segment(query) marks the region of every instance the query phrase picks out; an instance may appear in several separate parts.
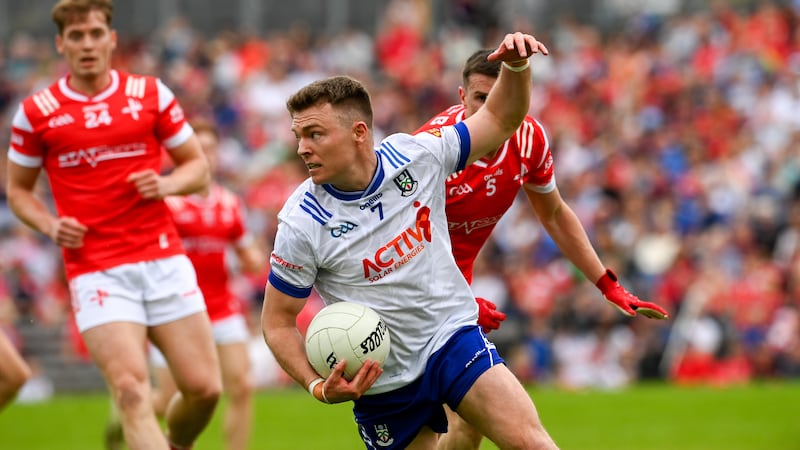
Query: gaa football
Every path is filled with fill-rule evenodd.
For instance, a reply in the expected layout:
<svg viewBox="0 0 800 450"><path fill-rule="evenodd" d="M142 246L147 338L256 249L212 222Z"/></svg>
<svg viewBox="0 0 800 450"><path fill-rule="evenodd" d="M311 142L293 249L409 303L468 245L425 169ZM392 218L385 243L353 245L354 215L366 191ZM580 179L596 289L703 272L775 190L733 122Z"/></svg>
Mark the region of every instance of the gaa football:
<svg viewBox="0 0 800 450"><path fill-rule="evenodd" d="M314 316L306 332L305 347L308 361L321 377L328 377L337 363L343 359L347 361L344 377L350 381L367 359L378 362L382 365L389 353L391 343L388 328L382 318L372 309L366 306L351 302L336 302L325 307Z"/></svg>

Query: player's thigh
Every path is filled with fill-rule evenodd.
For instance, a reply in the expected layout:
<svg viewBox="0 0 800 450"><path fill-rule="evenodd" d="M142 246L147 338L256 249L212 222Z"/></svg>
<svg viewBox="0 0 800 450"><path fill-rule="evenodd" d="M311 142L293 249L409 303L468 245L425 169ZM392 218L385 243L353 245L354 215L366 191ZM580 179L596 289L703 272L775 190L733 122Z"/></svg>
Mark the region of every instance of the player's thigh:
<svg viewBox="0 0 800 450"><path fill-rule="evenodd" d="M475 427L468 423L454 411L449 406L445 405L445 410L448 422L448 432L440 439L444 439L447 445L439 444L438 448L479 448L483 436Z"/></svg>
<svg viewBox="0 0 800 450"><path fill-rule="evenodd" d="M82 337L86 346L94 361L109 383L114 387L119 383L129 383L132 379L139 383L148 381L149 376L146 352L146 327L141 324L130 322L112 322L92 327L82 332Z"/></svg>
<svg viewBox="0 0 800 450"><path fill-rule="evenodd" d="M524 388L506 366L501 364L493 366L476 380L456 409L459 415L484 435L503 448L523 442L540 442L543 429L535 407Z"/></svg>
<svg viewBox="0 0 800 450"><path fill-rule="evenodd" d="M412 442L407 446L405 450L435 450L436 448L439 435L429 427L425 426L419 432Z"/></svg>
<svg viewBox="0 0 800 450"><path fill-rule="evenodd" d="M161 351L168 364L176 385L181 391L192 391L221 390L221 378L219 370L219 363L208 317L204 311L180 319L150 328L150 339Z"/></svg>
<svg viewBox="0 0 800 450"><path fill-rule="evenodd" d="M150 342L148 350L148 355L151 374L155 387L159 390L159 395L168 399L172 396L177 389L169 368L167 361L159 349Z"/></svg>

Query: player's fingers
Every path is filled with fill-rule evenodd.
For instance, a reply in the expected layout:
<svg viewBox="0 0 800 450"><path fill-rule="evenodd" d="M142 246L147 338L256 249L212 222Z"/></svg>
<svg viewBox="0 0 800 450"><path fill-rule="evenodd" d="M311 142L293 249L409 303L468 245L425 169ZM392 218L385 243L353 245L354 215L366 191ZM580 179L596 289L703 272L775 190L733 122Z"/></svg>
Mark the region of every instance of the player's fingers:
<svg viewBox="0 0 800 450"><path fill-rule="evenodd" d="M547 48L542 42L538 41L535 37L530 35L526 35L527 43L528 47L532 54L537 53L541 53L545 55L549 55L549 51Z"/></svg>
<svg viewBox="0 0 800 450"><path fill-rule="evenodd" d="M662 308L654 303L648 302L638 301L634 306L638 313L650 318L665 319L669 317L667 311Z"/></svg>
<svg viewBox="0 0 800 450"><path fill-rule="evenodd" d="M515 32L515 33L507 35L509 38L507 41L507 46L508 50L516 51L517 54L522 58L527 58L529 55L529 49L527 45L526 38L524 34L519 32Z"/></svg>
<svg viewBox="0 0 800 450"><path fill-rule="evenodd" d="M127 178L127 182L136 182L147 179L155 177L157 174L152 170L149 169L145 170L131 173Z"/></svg>
<svg viewBox="0 0 800 450"><path fill-rule="evenodd" d="M626 315L631 317L636 315L636 311L629 307L628 306L624 307L616 303L609 300L607 300L609 303L615 307L621 312Z"/></svg>
<svg viewBox="0 0 800 450"><path fill-rule="evenodd" d="M63 217L61 224L63 228L69 232L76 233L83 235L88 229L88 227L80 222L76 219L71 217Z"/></svg>
<svg viewBox="0 0 800 450"><path fill-rule="evenodd" d="M638 313L645 316L645 317L662 320L666 319L670 316L664 311L660 311L644 307L639 307L637 310Z"/></svg>

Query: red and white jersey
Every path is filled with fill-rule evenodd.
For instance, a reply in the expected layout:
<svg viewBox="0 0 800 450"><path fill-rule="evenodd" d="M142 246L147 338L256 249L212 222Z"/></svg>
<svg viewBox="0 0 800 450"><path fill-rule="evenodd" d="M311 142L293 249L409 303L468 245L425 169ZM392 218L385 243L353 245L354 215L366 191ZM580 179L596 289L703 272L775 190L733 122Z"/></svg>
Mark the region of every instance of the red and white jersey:
<svg viewBox="0 0 800 450"><path fill-rule="evenodd" d="M523 185L529 189L544 193L551 192L555 187L553 160L547 136L542 125L532 117L527 116L520 127L497 151L493 157L480 159L464 169L449 176L446 181L446 211L453 254L460 269L468 282L472 282L474 260L498 222L511 206ZM434 132L443 126L460 122L464 117L464 105L454 105L433 118L415 132Z"/></svg>
<svg viewBox="0 0 800 450"><path fill-rule="evenodd" d="M181 145L193 134L173 93L156 78L111 71L111 81L108 87L92 98L70 89L66 75L47 88L23 100L13 119L9 159L19 165L32 168L43 168L47 175L58 215L74 217L88 227L82 248L63 250L67 277L72 278L83 273L98 271L122 264L168 257L184 251L165 202L143 199L133 184L125 180L131 173L148 169L160 172L162 145L168 149Z"/></svg>
<svg viewBox="0 0 800 450"><path fill-rule="evenodd" d="M228 285L228 270L225 257L228 247L242 245L247 237L243 219L244 215L241 200L232 192L217 184L213 184L207 197L195 194L187 196L172 196L167 198L167 202L189 258L193 264L198 278L198 284L205 298L208 313L212 322L226 318L241 312L240 302L231 292Z"/></svg>

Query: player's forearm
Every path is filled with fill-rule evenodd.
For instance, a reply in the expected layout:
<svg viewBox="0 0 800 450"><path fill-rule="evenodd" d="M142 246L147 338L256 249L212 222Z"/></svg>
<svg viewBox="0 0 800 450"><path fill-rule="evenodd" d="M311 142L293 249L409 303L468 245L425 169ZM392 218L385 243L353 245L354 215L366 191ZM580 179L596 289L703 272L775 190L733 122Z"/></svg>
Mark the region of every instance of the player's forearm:
<svg viewBox="0 0 800 450"><path fill-rule="evenodd" d="M498 133L499 145L512 135L521 124L529 110L531 90L531 72L528 60L524 60L526 67L520 71L508 69L507 64L503 64L497 81L488 95L484 108L494 116L499 128Z"/></svg>
<svg viewBox="0 0 800 450"><path fill-rule="evenodd" d="M605 267L601 261L577 215L567 205L563 205L549 217L541 220L542 224L549 235L554 241L563 255L579 269L590 282L595 283L605 272Z"/></svg>
<svg viewBox="0 0 800 450"><path fill-rule="evenodd" d="M503 67L497 81L492 88L483 107L470 118L466 119L469 127L472 142L470 154L467 163L470 164L496 149L512 136L524 119L528 111L531 88L531 75L529 67L517 73ZM480 127L473 126L474 122L480 122Z"/></svg>
<svg viewBox="0 0 800 450"><path fill-rule="evenodd" d="M303 339L296 327L290 327L272 328L268 326L263 326L262 329L263 336L267 345L278 363L285 372L302 387L307 388L308 384L319 376L311 367L306 357L305 347Z"/></svg>
<svg viewBox="0 0 800 450"><path fill-rule="evenodd" d="M47 207L42 200L29 191L21 189L16 189L9 186L8 193L8 205L12 212L26 225L31 228L50 237L53 229L58 219Z"/></svg>
<svg viewBox="0 0 800 450"><path fill-rule="evenodd" d="M195 158L184 162L177 166L169 175L165 176L167 182L165 195L185 195L200 191L208 187L211 181L209 169L207 161L203 158Z"/></svg>
<svg viewBox="0 0 800 450"><path fill-rule="evenodd" d="M243 247L237 247L236 252L241 265L242 272L249 274L257 274L269 269L266 268L266 262L263 253L260 248L258 248L254 240L250 245Z"/></svg>

